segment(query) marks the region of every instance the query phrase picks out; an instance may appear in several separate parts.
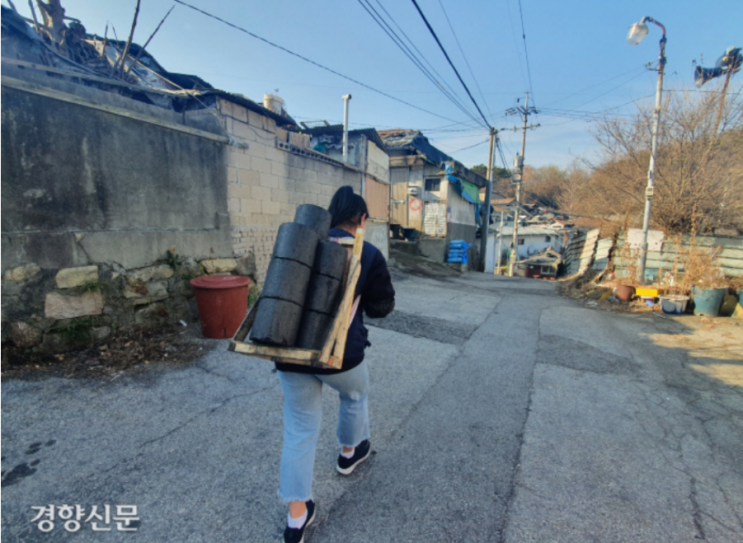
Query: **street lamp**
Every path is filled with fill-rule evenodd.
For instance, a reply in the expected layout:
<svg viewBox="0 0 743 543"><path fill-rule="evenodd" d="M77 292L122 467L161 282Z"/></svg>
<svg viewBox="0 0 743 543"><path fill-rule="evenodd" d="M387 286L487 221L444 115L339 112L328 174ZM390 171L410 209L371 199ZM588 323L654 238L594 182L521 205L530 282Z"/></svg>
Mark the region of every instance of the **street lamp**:
<svg viewBox="0 0 743 543"><path fill-rule="evenodd" d="M648 181L645 193L645 206L643 224L643 232L637 277L640 282L644 283L645 268L647 257L649 224L654 181L655 162L657 147L657 140L661 108L661 99L664 68L666 63L665 51L666 39L666 31L664 25L650 17L646 16L638 23L633 24L628 31L627 42L631 45L638 45L649 32L646 22L652 22L662 30L662 36L660 40L660 50L658 66L658 74L653 121L651 147L651 154L648 172Z"/></svg>

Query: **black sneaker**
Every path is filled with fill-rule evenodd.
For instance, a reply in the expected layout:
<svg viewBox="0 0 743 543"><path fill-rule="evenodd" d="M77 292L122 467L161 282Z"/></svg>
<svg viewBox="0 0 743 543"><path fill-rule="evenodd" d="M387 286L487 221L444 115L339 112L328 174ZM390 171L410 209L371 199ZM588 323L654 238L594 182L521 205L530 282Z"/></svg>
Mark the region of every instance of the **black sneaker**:
<svg viewBox="0 0 743 543"><path fill-rule="evenodd" d="M304 535L306 528L313 522L315 515L315 506L314 501L310 500L306 502L307 508L307 520L301 528L291 528L287 526L284 532L284 543L304 543Z"/></svg>
<svg viewBox="0 0 743 543"><path fill-rule="evenodd" d="M339 455L338 462L336 467L338 472L343 475L348 475L352 473L358 465L369 457L371 450L370 442L368 439L363 441L356 447L353 455L350 459Z"/></svg>

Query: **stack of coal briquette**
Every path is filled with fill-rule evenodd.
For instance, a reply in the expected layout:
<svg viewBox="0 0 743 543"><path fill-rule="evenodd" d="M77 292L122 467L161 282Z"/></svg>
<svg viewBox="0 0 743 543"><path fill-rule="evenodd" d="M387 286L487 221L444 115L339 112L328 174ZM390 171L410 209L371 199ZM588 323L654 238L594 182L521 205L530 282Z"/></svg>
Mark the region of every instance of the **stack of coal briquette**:
<svg viewBox="0 0 743 543"><path fill-rule="evenodd" d="M314 205L302 205L297 208L294 222L281 225L274 248L250 337L253 342L284 347L296 347L310 349L321 349L338 304L347 253L346 249L338 243L327 241L331 218L330 214L322 208Z"/></svg>

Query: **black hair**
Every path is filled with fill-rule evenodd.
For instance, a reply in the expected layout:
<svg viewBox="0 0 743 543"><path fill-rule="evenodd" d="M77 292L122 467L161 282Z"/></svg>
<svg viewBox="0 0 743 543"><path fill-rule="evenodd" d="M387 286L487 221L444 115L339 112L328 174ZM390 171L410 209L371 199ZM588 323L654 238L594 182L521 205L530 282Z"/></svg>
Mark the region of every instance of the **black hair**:
<svg viewBox="0 0 743 543"><path fill-rule="evenodd" d="M331 228L347 223L358 225L363 215L368 215L368 211L366 203L362 196L354 193L352 186L343 186L337 190L332 198L328 210L332 217L331 224Z"/></svg>

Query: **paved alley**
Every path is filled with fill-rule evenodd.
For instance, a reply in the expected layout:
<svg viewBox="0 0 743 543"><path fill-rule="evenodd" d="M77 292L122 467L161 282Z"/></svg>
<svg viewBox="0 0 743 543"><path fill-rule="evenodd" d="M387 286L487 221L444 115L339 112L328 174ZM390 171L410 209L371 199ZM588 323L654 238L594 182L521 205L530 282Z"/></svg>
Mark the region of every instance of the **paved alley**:
<svg viewBox="0 0 743 543"><path fill-rule="evenodd" d="M554 283L466 274L458 278L433 279L394 272L398 308L388 319L370 323L371 403L373 457L347 479L334 473L337 399L328 393L314 476L318 515L307 541L432 542L442 541L563 542L742 541L743 525L743 386L738 380L743 357L735 358L736 342L743 344L739 327L717 339L731 347L723 351L685 346L683 339L697 333L680 319L598 312L557 295ZM191 365L178 368L160 366L112 380L8 380L2 383L3 538L7 541L68 541L219 542L280 540L286 514L277 497L283 399L272 364L226 351L227 342L215 342L215 348ZM30 523L35 505L72 505L135 504L140 520L136 533L93 532L88 523L76 534L67 533L60 522L47 534Z"/></svg>

